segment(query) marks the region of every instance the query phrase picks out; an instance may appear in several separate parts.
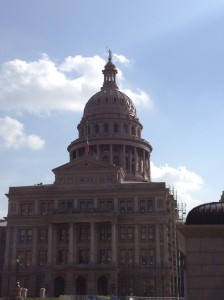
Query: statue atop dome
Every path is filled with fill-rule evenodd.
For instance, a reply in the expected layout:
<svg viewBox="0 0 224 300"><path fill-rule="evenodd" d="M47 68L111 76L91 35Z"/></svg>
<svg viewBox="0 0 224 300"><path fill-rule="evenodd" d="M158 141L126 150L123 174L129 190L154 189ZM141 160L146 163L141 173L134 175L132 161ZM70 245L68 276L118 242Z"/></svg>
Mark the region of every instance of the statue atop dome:
<svg viewBox="0 0 224 300"><path fill-rule="evenodd" d="M112 61L112 53L111 49L107 49L109 55L108 58L109 61Z"/></svg>

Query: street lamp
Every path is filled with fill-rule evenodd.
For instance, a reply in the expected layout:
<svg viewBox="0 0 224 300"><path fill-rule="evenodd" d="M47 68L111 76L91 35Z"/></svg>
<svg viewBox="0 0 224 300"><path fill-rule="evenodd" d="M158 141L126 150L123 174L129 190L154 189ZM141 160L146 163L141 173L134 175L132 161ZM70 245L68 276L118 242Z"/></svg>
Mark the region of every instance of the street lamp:
<svg viewBox="0 0 224 300"><path fill-rule="evenodd" d="M18 255L16 258L16 287L19 287L20 286L18 278L19 265L20 261L20 257Z"/></svg>

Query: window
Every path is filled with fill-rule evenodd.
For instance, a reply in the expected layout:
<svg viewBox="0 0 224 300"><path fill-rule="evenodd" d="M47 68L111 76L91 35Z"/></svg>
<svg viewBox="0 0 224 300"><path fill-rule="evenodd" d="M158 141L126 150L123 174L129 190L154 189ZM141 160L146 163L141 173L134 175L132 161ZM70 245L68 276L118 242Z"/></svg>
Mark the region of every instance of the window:
<svg viewBox="0 0 224 300"><path fill-rule="evenodd" d="M79 264L88 264L90 259L90 253L89 248L87 249L79 249L79 255L78 260Z"/></svg>
<svg viewBox="0 0 224 300"><path fill-rule="evenodd" d="M141 226L140 228L141 234L140 232L141 236L141 240L145 241L152 240L155 238L155 229L154 225L143 225L145 226Z"/></svg>
<svg viewBox="0 0 224 300"><path fill-rule="evenodd" d="M38 253L38 265L41 266L45 266L47 263L47 251L45 250L39 250Z"/></svg>
<svg viewBox="0 0 224 300"><path fill-rule="evenodd" d="M111 249L100 249L99 252L99 263L102 264L107 264L111 262Z"/></svg>
<svg viewBox="0 0 224 300"><path fill-rule="evenodd" d="M113 126L113 129L114 133L118 133L119 131L119 126L116 122Z"/></svg>
<svg viewBox="0 0 224 300"><path fill-rule="evenodd" d="M102 241L110 241L111 239L111 226L109 225L100 225L99 228L99 240Z"/></svg>
<svg viewBox="0 0 224 300"><path fill-rule="evenodd" d="M99 206L100 210L109 210L113 209L113 201L111 200L99 200Z"/></svg>
<svg viewBox="0 0 224 300"><path fill-rule="evenodd" d="M161 209L162 208L164 208L164 203L163 199L158 199L157 202L157 207Z"/></svg>
<svg viewBox="0 0 224 300"><path fill-rule="evenodd" d="M113 159L113 163L115 166L119 166L120 165L119 161L119 157L118 156L114 156Z"/></svg>
<svg viewBox="0 0 224 300"><path fill-rule="evenodd" d="M133 200L131 199L120 199L119 201L120 209L120 213L124 214L129 213L127 214L132 214L133 212Z"/></svg>
<svg viewBox="0 0 224 300"><path fill-rule="evenodd" d="M109 127L107 123L105 123L104 126L104 132L107 133L108 133L109 129Z"/></svg>
<svg viewBox="0 0 224 300"><path fill-rule="evenodd" d="M33 215L33 203L31 202L27 202L29 203L21 203L21 210L20 210L21 212L21 216L28 216Z"/></svg>
<svg viewBox="0 0 224 300"><path fill-rule="evenodd" d="M64 225L65 226L58 226L57 231L57 239L59 243L67 243L69 239L69 233L68 226Z"/></svg>
<svg viewBox="0 0 224 300"><path fill-rule="evenodd" d="M39 228L38 241L41 243L47 243L48 239L48 229L44 227L43 228Z"/></svg>
<svg viewBox="0 0 224 300"><path fill-rule="evenodd" d="M120 265L133 266L134 262L134 250L132 249L119 249L119 263Z"/></svg>
<svg viewBox="0 0 224 300"><path fill-rule="evenodd" d="M123 241L133 241L134 237L134 227L132 226L126 225L128 226L124 226L120 227L120 240Z"/></svg>
<svg viewBox="0 0 224 300"><path fill-rule="evenodd" d="M125 124L124 127L124 133L127 134L128 134L128 125Z"/></svg>
<svg viewBox="0 0 224 300"><path fill-rule="evenodd" d="M88 226L81 225L79 228L79 241L89 241L90 239L90 227Z"/></svg>
<svg viewBox="0 0 224 300"><path fill-rule="evenodd" d="M23 268L27 268L31 266L31 260L32 258L31 251L27 250L20 250L18 253L18 255L20 259L19 266Z"/></svg>
<svg viewBox="0 0 224 300"><path fill-rule="evenodd" d="M99 132L99 125L97 124L94 125L94 130L97 135Z"/></svg>
<svg viewBox="0 0 224 300"><path fill-rule="evenodd" d="M40 205L40 214L43 215L51 213L53 210L53 203L52 201L50 202L41 202Z"/></svg>
<svg viewBox="0 0 224 300"><path fill-rule="evenodd" d="M21 228L23 229L19 229L19 243L25 243L23 244L32 243L33 238L33 234L32 229L28 228Z"/></svg>
<svg viewBox="0 0 224 300"><path fill-rule="evenodd" d="M140 259L141 265L146 267L148 266L149 267L154 267L155 261L155 256L154 249L141 249L140 254Z"/></svg>
<svg viewBox="0 0 224 300"><path fill-rule="evenodd" d="M144 199L140 200L140 213L154 212L155 211L154 204L154 198L150 198L148 199Z"/></svg>
<svg viewBox="0 0 224 300"><path fill-rule="evenodd" d="M73 200L62 200L64 201L59 201L59 209L60 211L64 211L73 209L74 205Z"/></svg>
<svg viewBox="0 0 224 300"><path fill-rule="evenodd" d="M83 200L79 200L79 206L81 210L92 210L93 208L93 200L91 199L87 199Z"/></svg>
<svg viewBox="0 0 224 300"><path fill-rule="evenodd" d="M133 125L131 128L131 134L134 135L135 135L136 131L135 127Z"/></svg>
<svg viewBox="0 0 224 300"><path fill-rule="evenodd" d="M67 260L68 252L67 250L58 250L57 260L57 264L63 265L67 264Z"/></svg>

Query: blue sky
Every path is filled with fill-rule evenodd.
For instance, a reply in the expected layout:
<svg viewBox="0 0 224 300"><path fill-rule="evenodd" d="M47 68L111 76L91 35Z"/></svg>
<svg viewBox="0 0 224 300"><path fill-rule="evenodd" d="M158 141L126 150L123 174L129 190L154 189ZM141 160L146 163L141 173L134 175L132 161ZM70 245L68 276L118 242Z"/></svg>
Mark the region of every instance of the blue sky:
<svg viewBox="0 0 224 300"><path fill-rule="evenodd" d="M95 0L38 0L0 1L0 152L1 158L0 179L0 216L6 216L7 200L5 194L10 186L32 185L39 182L53 183L52 169L67 162L69 158L66 148L77 136L76 127L82 116L82 109L92 94L98 91L102 85L103 79L101 71L107 59L107 46L114 54L113 59L119 71L118 82L120 89L129 94L136 105L138 115L144 127L143 137L149 141L153 147L152 158L152 180L157 181L166 181L177 193L179 202L186 203L188 209L205 202L218 201L224 188L223 179L224 157L223 153L224 97L224 34L224 2L216 0L168 0L118 0L111 1Z"/></svg>

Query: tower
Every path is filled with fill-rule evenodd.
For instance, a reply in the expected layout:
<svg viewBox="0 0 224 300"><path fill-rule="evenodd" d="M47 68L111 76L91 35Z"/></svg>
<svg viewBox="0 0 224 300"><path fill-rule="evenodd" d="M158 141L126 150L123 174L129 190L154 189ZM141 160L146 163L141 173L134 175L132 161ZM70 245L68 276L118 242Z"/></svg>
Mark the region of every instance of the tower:
<svg viewBox="0 0 224 300"><path fill-rule="evenodd" d="M82 118L78 126L78 138L68 146L69 162L54 169L55 179L53 184L18 187L10 187L7 196L9 200L6 233L6 244L1 286L2 296L10 295L9 282L20 281L22 286L28 289L30 296L37 296L41 288L46 288L48 296L71 295L112 295L125 296L129 295L142 296L176 296L178 285L176 237L176 200L164 182L152 182L150 178L150 161L151 145L141 137L142 126L137 116L135 107L131 99L118 89L116 81L117 70L112 61L112 55L110 51L108 61L103 69L104 81L101 90L90 98L85 107Z"/></svg>

